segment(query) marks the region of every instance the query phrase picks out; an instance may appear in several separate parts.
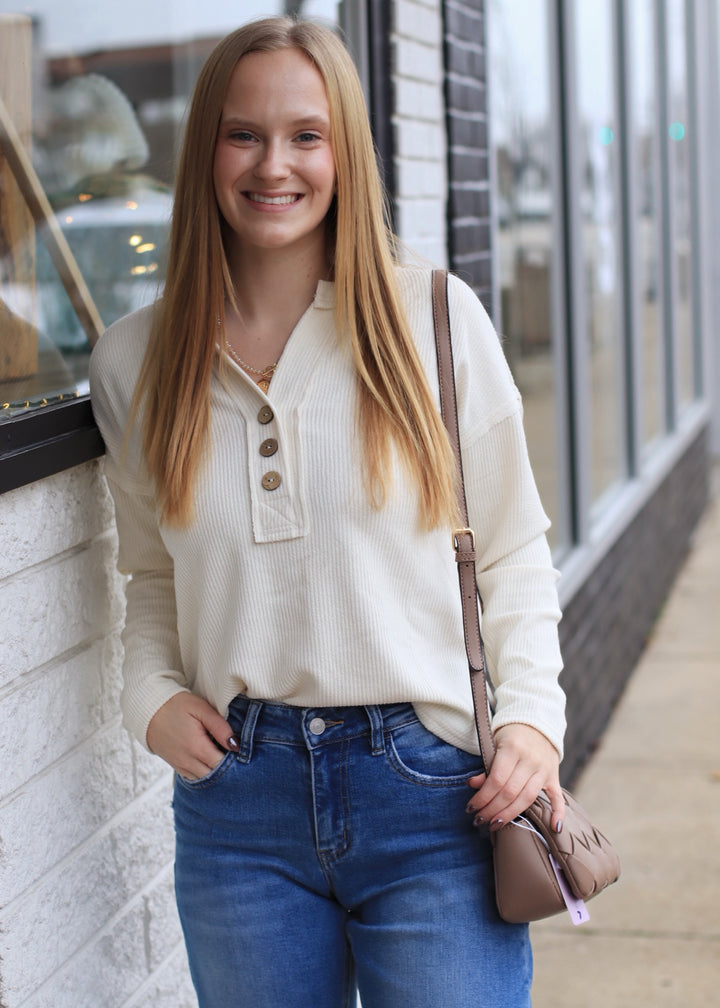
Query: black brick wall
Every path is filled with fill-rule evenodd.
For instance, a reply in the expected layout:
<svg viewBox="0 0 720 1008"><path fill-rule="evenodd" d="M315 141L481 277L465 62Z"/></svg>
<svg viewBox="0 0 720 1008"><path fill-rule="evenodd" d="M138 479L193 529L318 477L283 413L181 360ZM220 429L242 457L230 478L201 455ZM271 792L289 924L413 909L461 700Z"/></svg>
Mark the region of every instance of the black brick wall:
<svg viewBox="0 0 720 1008"><path fill-rule="evenodd" d="M571 784L592 752L636 664L689 547L692 532L708 500L708 476L707 431L701 433L565 608L560 632L565 668L561 680L568 697L566 751L562 769L564 783Z"/></svg>
<svg viewBox="0 0 720 1008"><path fill-rule="evenodd" d="M492 275L490 245L490 208L487 122L484 0L446 0L443 6L446 122L448 141L448 247L450 268L469 283L489 310L491 306Z"/></svg>

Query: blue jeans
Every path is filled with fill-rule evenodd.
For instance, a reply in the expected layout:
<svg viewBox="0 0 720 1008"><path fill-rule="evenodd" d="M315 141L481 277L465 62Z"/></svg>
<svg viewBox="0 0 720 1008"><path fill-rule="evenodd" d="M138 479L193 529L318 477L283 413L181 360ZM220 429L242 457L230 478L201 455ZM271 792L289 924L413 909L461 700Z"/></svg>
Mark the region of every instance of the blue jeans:
<svg viewBox="0 0 720 1008"><path fill-rule="evenodd" d="M476 832L464 810L471 794L466 779L480 769L480 758L454 748L421 726L410 704L319 709L305 709L236 698L228 716L241 748L239 754L228 754L206 778L191 782L176 777L174 804L176 831L176 895L200 1008L350 1008L358 987L365 1008L529 1008L532 965L527 926L502 923L494 906L490 841Z"/></svg>

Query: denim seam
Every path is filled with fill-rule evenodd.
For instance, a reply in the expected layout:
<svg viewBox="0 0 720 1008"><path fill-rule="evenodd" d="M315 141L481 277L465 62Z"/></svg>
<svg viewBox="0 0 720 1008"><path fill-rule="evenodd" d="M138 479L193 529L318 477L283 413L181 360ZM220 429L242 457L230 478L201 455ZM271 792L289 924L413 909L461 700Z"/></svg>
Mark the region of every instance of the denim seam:
<svg viewBox="0 0 720 1008"><path fill-rule="evenodd" d="M317 855L328 883L332 888L332 879L329 872L331 866L347 853L351 845L350 826L350 798L348 784L349 777L348 770L350 747L348 738L348 744L341 746L341 755L338 763L340 774L340 787L342 818L342 835L340 843L331 848L317 846ZM315 797L313 792L313 802L315 802Z"/></svg>
<svg viewBox="0 0 720 1008"><path fill-rule="evenodd" d="M414 771L403 763L394 745L391 736L388 740L389 744L386 751L388 763L395 772L404 779L421 786L435 788L464 786L474 772L470 770L466 773L445 776L427 775L418 771Z"/></svg>
<svg viewBox="0 0 720 1008"><path fill-rule="evenodd" d="M191 790L198 790L215 785L238 760L237 755L231 752L227 752L219 764L203 777L196 780L189 780L176 773L176 778L178 782Z"/></svg>

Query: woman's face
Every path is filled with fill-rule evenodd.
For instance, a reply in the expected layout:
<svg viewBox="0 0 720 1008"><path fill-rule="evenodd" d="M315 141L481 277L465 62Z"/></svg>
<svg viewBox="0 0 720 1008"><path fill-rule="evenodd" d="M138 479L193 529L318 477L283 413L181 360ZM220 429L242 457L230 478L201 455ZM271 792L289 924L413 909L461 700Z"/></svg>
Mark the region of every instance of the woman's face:
<svg viewBox="0 0 720 1008"><path fill-rule="evenodd" d="M333 198L336 178L330 131L330 110L323 79L310 60L297 49L283 49L269 53L251 53L241 58L232 74L222 112L214 158L214 187L218 206L231 232L230 240L240 252L295 248L299 251L316 251L325 257L325 219Z"/></svg>

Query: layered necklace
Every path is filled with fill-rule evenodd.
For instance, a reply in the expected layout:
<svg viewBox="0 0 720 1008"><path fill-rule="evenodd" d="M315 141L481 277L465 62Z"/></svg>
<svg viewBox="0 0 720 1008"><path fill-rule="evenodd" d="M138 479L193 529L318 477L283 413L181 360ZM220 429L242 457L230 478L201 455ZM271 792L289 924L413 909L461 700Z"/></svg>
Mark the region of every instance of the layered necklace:
<svg viewBox="0 0 720 1008"><path fill-rule="evenodd" d="M253 376L256 383L264 393L267 393L272 378L278 366L278 361L272 363L260 369L255 368L242 359L235 351L231 345L226 335L224 338L225 347L232 358L238 365Z"/></svg>
<svg viewBox="0 0 720 1008"><path fill-rule="evenodd" d="M232 347L226 334L224 334L224 344L227 351L233 360L244 370L253 376L256 383L264 393L268 392L271 380L280 362L276 361L264 367L259 369L252 366L241 358ZM220 317L217 317L217 323L218 329L222 325Z"/></svg>

